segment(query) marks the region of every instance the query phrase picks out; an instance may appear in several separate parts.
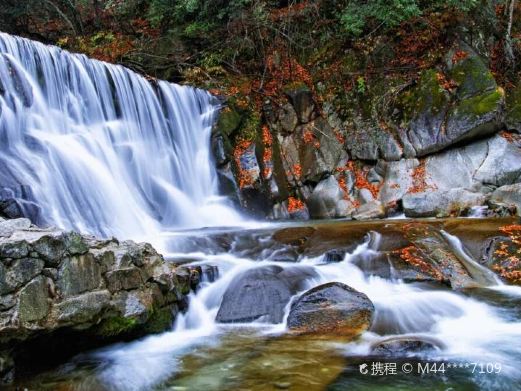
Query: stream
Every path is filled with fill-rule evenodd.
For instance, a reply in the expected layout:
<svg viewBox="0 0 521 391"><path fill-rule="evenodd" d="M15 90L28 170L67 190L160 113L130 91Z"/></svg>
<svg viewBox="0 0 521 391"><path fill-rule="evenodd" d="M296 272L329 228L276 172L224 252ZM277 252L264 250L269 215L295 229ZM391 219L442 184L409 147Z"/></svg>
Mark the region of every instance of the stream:
<svg viewBox="0 0 521 391"><path fill-rule="evenodd" d="M521 390L521 287L505 285L469 252L461 235L477 224L488 224L477 209L469 220L454 219L455 230L442 228L436 236L469 274L476 287L454 290L440 283L398 276L383 252L397 251L408 244L394 232L390 234L387 226L401 227L410 221L401 219L362 223L342 221L276 223L247 221L219 191L218 178L210 148L211 131L220 103L205 91L147 79L127 69L0 32L0 182L4 195L35 223L94 235L151 242L169 261L185 267L201 267L201 284L189 295L187 311L178 315L170 330L131 342L121 343L82 353L56 368L25 375L7 389L75 391L220 390ZM298 335L289 332L286 323L292 302L304 291L328 282L341 282L367 295L375 309L371 327L354 341L327 335ZM233 284L253 270L262 274L273 269L302 282L280 309L282 322L270 323L264 315L242 323L220 323L215 320L227 295L233 296ZM418 340L430 347L392 356L375 353L374 346L393 338ZM306 242L308 233L316 231L315 223L328 232ZM256 311L254 294L244 302ZM484 231L497 233L499 222ZM439 224L428 219L426 225Z"/></svg>
<svg viewBox="0 0 521 391"><path fill-rule="evenodd" d="M214 273L204 273L198 290L190 295L188 311L178 317L170 331L133 342L117 344L78 356L56 370L38 375L25 384L28 389L107 390L267 390L271 389L314 390L388 390L392 389L409 390L512 390L519 389L521 376L518 365L521 360L521 310L521 287L505 286L472 258L457 237L446 233L453 250L466 258L467 265L482 273L482 287L457 291L432 283L407 283L398 279L380 277L371 272L379 252L379 234L372 231L338 262L327 262L324 255L312 256L299 256L296 262L277 260L287 248L270 239L271 233L282 225L273 224L257 229L217 229L175 232L163 235L171 245L170 260L192 266L201 266ZM272 265L310 275L302 291L332 281L342 282L366 294L374 304L376 310L371 328L353 342L288 334L285 322L291 305L287 304L283 323L271 324L258 320L250 323L228 324L217 323L215 319L227 287L245 271ZM394 357L379 356L371 352L373 346L392 337L415 338L433 342L437 348ZM229 251L221 252L218 237L224 231L229 239ZM387 364L389 373L378 372L378 367ZM298 224L284 224L291 229ZM258 243L256 248L249 246L251 242Z"/></svg>

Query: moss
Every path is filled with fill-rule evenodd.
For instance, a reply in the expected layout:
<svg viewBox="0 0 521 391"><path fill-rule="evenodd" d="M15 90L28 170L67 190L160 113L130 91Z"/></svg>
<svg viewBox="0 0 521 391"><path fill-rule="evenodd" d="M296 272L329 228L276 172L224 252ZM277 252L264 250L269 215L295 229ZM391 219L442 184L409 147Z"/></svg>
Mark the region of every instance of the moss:
<svg viewBox="0 0 521 391"><path fill-rule="evenodd" d="M462 114L477 117L493 112L498 108L501 102L503 95L500 89L496 89L496 90L469 98L462 100L458 106L457 110Z"/></svg>
<svg viewBox="0 0 521 391"><path fill-rule="evenodd" d="M230 105L223 109L220 113L216 128L222 134L226 136L230 136L234 131L240 127L243 117L239 111L232 105Z"/></svg>
<svg viewBox="0 0 521 391"><path fill-rule="evenodd" d="M471 56L456 64L450 72L450 76L459 86L457 94L461 97L464 97L482 93L496 88L496 83L493 75L481 59L477 56Z"/></svg>
<svg viewBox="0 0 521 391"><path fill-rule="evenodd" d="M96 332L96 334L106 337L111 337L116 336L127 333L134 330L138 325L138 321L134 318L128 318L121 316L115 316L117 317L112 317L105 320L100 324Z"/></svg>
<svg viewBox="0 0 521 391"><path fill-rule="evenodd" d="M400 103L402 107L404 118L406 120L410 120L419 115L417 114L429 111L434 114L442 112L449 102L449 98L447 93L439 84L436 70L431 69L423 72L416 88L403 94L400 99Z"/></svg>
<svg viewBox="0 0 521 391"><path fill-rule="evenodd" d="M158 308L153 309L150 315L148 320L144 326L143 329L145 333L159 333L164 331L171 327L174 319L174 313L171 307L168 307L157 309Z"/></svg>
<svg viewBox="0 0 521 391"><path fill-rule="evenodd" d="M243 124L237 131L235 138L235 140L245 140L254 141L258 135L261 124L261 119L259 114L255 110L250 110L250 111Z"/></svg>

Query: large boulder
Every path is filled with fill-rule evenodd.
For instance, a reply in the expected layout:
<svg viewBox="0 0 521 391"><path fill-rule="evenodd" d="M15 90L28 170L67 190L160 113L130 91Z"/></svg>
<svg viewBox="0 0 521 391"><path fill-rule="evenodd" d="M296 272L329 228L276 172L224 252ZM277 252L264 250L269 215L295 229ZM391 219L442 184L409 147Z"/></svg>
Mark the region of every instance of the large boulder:
<svg viewBox="0 0 521 391"><path fill-rule="evenodd" d="M365 331L371 326L374 310L374 306L367 296L342 283L333 282L315 287L303 294L292 304L287 323L289 329L293 332L305 334L332 335L353 338Z"/></svg>
<svg viewBox="0 0 521 391"><path fill-rule="evenodd" d="M184 297L189 291L188 282L177 278L178 269L166 262L149 244L138 244L130 241L120 242L115 239L99 240L93 237L51 229L40 229L30 225L26 219L0 221L0 354L7 352L13 357L16 365L23 362L23 357L31 357L35 348L50 349L59 342L63 352L73 352L80 343L83 349L99 345L104 341L138 336L150 332L158 332L170 327L176 313L184 304ZM5 370L2 376L11 377L12 367Z"/></svg>
<svg viewBox="0 0 521 391"><path fill-rule="evenodd" d="M458 188L470 189L479 186L479 182L475 177L477 170L481 167L489 152L489 144L488 140L482 140L460 148L454 148L430 156L425 159L425 182L428 189L447 190Z"/></svg>
<svg viewBox="0 0 521 391"><path fill-rule="evenodd" d="M517 184L501 186L494 191L491 196L491 202L498 204L503 204L509 206L515 206L517 211L517 215L521 217L521 183L517 183Z"/></svg>
<svg viewBox="0 0 521 391"><path fill-rule="evenodd" d="M456 143L491 134L499 129L501 122L501 112L504 99L502 90L498 88L492 74L481 58L467 46L458 50L466 52L466 58L452 61L456 48L448 53L448 63L447 72L443 74L433 69L423 72L418 85L412 90L406 92L402 98L402 108L407 129L402 135L402 144L412 146L417 156L422 156L436 152ZM451 80L457 87L454 97L445 89L443 80Z"/></svg>
<svg viewBox="0 0 521 391"><path fill-rule="evenodd" d="M469 191L464 189L458 188L459 189L441 190L428 190L423 192L406 194L403 198L403 209L407 217L446 217L454 215L459 216L463 212L468 210L473 207L483 205L486 200L486 196L482 194Z"/></svg>
<svg viewBox="0 0 521 391"><path fill-rule="evenodd" d="M291 297L306 287L306 280L317 275L312 268L302 267L292 267L284 268L272 265L248 270L239 275L228 287L224 295L215 321L222 323L244 323L256 321L261 321L269 323L279 323L283 321L285 307L290 301Z"/></svg>
<svg viewBox="0 0 521 391"><path fill-rule="evenodd" d="M332 218L337 217L337 205L344 197L343 191L338 182L333 175L328 177L328 178L321 181L315 188L307 201L307 205L312 218Z"/></svg>
<svg viewBox="0 0 521 391"><path fill-rule="evenodd" d="M380 191L380 199L384 205L400 200L409 190L413 185L413 175L414 171L419 165L419 161L416 159L402 159L402 160L391 162L386 162L380 161L379 164L385 172L384 182Z"/></svg>
<svg viewBox="0 0 521 391"><path fill-rule="evenodd" d="M499 135L497 135L488 141L488 153L485 159L475 174L475 178L482 183L498 186L513 184L521 181L521 149L512 142Z"/></svg>

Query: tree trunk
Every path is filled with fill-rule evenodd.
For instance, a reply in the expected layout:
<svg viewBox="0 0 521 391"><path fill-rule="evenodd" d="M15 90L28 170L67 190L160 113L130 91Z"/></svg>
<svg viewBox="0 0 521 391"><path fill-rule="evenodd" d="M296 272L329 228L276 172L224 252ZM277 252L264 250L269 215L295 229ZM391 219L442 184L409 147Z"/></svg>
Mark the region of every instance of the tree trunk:
<svg viewBox="0 0 521 391"><path fill-rule="evenodd" d="M505 38L505 56L506 60L510 67L514 68L515 64L515 56L513 51L511 33L513 21L513 17L516 0L511 0L508 4L508 21L506 33Z"/></svg>

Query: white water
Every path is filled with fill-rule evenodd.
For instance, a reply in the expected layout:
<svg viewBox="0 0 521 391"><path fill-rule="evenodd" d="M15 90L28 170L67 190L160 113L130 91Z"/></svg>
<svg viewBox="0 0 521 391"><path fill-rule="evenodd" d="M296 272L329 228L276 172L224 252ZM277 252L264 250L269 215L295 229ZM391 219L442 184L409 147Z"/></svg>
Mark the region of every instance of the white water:
<svg viewBox="0 0 521 391"><path fill-rule="evenodd" d="M369 355L372 344L396 336L412 336L440 342L441 350L423 354L423 358L461 362L489 362L502 364L502 375L507 376L509 385L521 381L521 375L517 367L521 354L521 323L503 316L500 309L457 292L381 278L376 276L369 276L353 262L361 257L370 257L378 252L371 249L369 240L359 246L341 262L325 264L322 256L314 258L303 258L297 263L280 263L268 261L257 261L228 254L205 256L193 264L218 264L221 277L213 284L205 283L198 293L191 296L188 313L178 316L174 330L157 336L148 337L140 341L103 350L97 353L96 358L108 364L96 376L115 390L145 390L173 376L179 369L179 360L186 354L199 347L219 344L221 335L231 332L238 327L249 327L262 335L271 334L275 336L286 331L285 323L274 325L259 323L236 325L217 324L214 320L227 287L241 273L252 268L269 265L277 265L283 267L313 267L319 277L308 280L308 288L328 282L337 281L342 282L368 295L376 309L372 328L357 341L337 346L348 356ZM498 285L489 288L507 297L520 297L521 288ZM479 385L485 389L492 389L488 383Z"/></svg>
<svg viewBox="0 0 521 391"><path fill-rule="evenodd" d="M242 220L218 195L217 180L210 152L210 133L217 107L215 99L205 91L160 81L155 85L126 68L89 59L82 55L72 54L55 47L0 33L0 188L7 187L41 206L41 219L45 222L63 228L101 235L142 240L158 237L159 232L172 229L236 224Z"/></svg>
<svg viewBox="0 0 521 391"><path fill-rule="evenodd" d="M209 138L216 107L211 96L202 91L161 82L154 85L127 69L67 53L56 48L0 33L0 185L15 189L16 196L37 202L41 207L42 219L58 226L104 235L151 240L157 246L156 239L173 240L163 232L173 229L236 224L242 220L217 194L217 185L209 150ZM353 261L358 258L371 258L377 251L378 235L373 235L373 242L363 243L340 263L324 264L322 257L300 259L296 265L314 269L318 277L306 281L309 287L332 281L339 281L367 294L376 306L374 326L355 342L338 346L347 356L368 355L374 343L393 336L420 336L442 342L443 349L432 354L429 358L501 363L511 385L521 381L517 365L521 360L521 324L503 313L501 308L456 292L369 276ZM207 255L202 247L197 254L183 254L219 266L221 277L214 283L204 283L198 293L191 295L188 313L179 316L172 331L131 343L112 346L93 354L103 363L95 374L96 379L115 390L148 390L178 372L181 357L200 346L219 345L221 336L245 325L219 325L214 320L227 287L241 273L251 268L268 265L295 267L295 263L278 263L266 260L256 261L245 255ZM464 252L457 238L445 236L471 273L491 291L508 298L521 296L521 288L502 286ZM257 323L246 325L261 335L285 333L285 322L275 325Z"/></svg>

